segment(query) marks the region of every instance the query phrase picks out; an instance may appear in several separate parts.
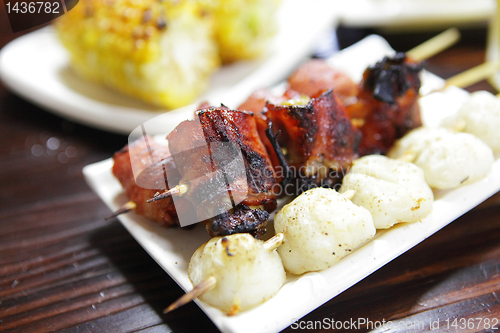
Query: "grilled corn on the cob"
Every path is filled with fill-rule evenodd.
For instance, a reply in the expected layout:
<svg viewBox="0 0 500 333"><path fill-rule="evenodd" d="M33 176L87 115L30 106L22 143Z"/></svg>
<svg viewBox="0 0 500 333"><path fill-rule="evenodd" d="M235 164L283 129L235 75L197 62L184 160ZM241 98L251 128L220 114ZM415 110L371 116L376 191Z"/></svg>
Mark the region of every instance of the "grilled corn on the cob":
<svg viewBox="0 0 500 333"><path fill-rule="evenodd" d="M63 43L69 51L73 68L82 76L153 104L171 109L185 105L193 101L207 86L210 75L221 63L253 58L260 55L265 49L266 43L276 30L275 15L279 0L81 0L73 9L56 22L56 28Z"/></svg>
<svg viewBox="0 0 500 333"><path fill-rule="evenodd" d="M220 56L223 62L231 62L243 59L250 59L260 56L266 49L268 40L273 36L277 29L275 14L281 0L210 0L204 2L207 12L209 12L214 16L215 20L214 30L219 49Z"/></svg>
<svg viewBox="0 0 500 333"><path fill-rule="evenodd" d="M206 87L210 75L218 66L220 62L217 45L212 36L213 18L205 13L199 2L195 0L81 0L74 8L56 22L56 28L63 43L70 52L72 66L80 75L93 81L102 83L126 94L137 97L147 102L171 109L186 105L199 95Z"/></svg>

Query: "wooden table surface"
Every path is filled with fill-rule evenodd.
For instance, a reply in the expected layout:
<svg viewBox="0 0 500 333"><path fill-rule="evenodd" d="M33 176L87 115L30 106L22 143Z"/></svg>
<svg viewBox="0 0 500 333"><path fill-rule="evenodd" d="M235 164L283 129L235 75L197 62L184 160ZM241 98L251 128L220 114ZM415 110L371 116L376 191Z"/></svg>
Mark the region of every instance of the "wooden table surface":
<svg viewBox="0 0 500 333"><path fill-rule="evenodd" d="M125 230L117 219L102 220L110 211L83 181L82 167L109 157L128 142L126 137L83 126L53 115L12 94L0 84L0 331L17 332L45 332L54 331L89 332L217 332L216 328L195 304L185 306L167 315L162 315L161 310L184 293ZM304 322L328 318L343 322L361 319L373 321L414 322L440 322L472 319L472 326L459 332L482 331L478 327L479 319L500 319L500 202L497 194L406 253L303 318ZM485 29L465 30L459 44L427 61L424 67L445 78L484 62ZM418 44L435 33L384 34L394 48L404 51ZM338 35L342 48L374 31L366 30L339 29ZM0 47L20 34L8 33L4 23L0 35ZM470 92L482 89L494 91L485 81L468 88ZM410 327L393 331L417 332L421 330ZM438 331L454 331L453 326L448 330L442 327ZM364 332L365 328L344 331ZM289 326L285 332L298 331Z"/></svg>

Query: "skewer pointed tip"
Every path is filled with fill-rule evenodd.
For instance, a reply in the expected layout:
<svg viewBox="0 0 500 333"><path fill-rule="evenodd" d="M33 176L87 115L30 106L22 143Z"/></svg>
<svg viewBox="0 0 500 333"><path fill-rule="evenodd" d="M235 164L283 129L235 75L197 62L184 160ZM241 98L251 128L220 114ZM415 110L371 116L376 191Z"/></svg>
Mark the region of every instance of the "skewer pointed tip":
<svg viewBox="0 0 500 333"><path fill-rule="evenodd" d="M128 212L132 210L136 209L137 205L132 201L130 201L126 203L117 210L110 215L103 220L108 220L117 216Z"/></svg>
<svg viewBox="0 0 500 333"><path fill-rule="evenodd" d="M148 204L149 203L163 199L167 198L171 196L181 196L186 193L188 189L188 185L184 184L182 184L174 187L162 193L156 193L154 197L147 200Z"/></svg>
<svg viewBox="0 0 500 333"><path fill-rule="evenodd" d="M413 151L409 150L405 152L400 156L396 159L405 162L413 162L417 157L417 153Z"/></svg>
<svg viewBox="0 0 500 333"><path fill-rule="evenodd" d="M263 245L266 250L272 251L278 247L283 243L284 238L284 234L283 233L279 233L277 234L265 242L264 245Z"/></svg>
<svg viewBox="0 0 500 333"><path fill-rule="evenodd" d="M462 118L460 118L452 128L453 131L458 132L464 132L466 130L467 126L467 122Z"/></svg>
<svg viewBox="0 0 500 333"><path fill-rule="evenodd" d="M203 281L192 289L192 290L188 292L182 296L168 307L163 310L163 314L166 314L188 303L207 292L215 287L217 282L215 277L211 276Z"/></svg>
<svg viewBox="0 0 500 333"><path fill-rule="evenodd" d="M352 190L348 190L343 193L342 194L343 197L349 200L352 200L354 197L356 193L356 191L351 189Z"/></svg>

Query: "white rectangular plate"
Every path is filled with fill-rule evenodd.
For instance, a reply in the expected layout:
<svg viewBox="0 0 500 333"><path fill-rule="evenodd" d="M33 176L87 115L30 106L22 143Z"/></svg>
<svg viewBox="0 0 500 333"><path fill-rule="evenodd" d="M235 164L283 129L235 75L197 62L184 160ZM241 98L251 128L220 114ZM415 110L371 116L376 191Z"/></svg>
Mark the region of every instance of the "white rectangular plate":
<svg viewBox="0 0 500 333"><path fill-rule="evenodd" d="M163 109L153 107L78 77L69 67L69 59L66 51L59 41L53 27L47 27L16 39L3 48L0 53L0 78L6 86L19 95L49 111L73 121L105 130L128 135L134 129L146 121L167 111ZM161 128L149 128L149 134L169 132L181 121L190 118L200 101L225 101L226 105L236 107L254 90L262 85L272 85L283 79L297 64L311 53L321 35L335 27L337 17L333 2L329 0L283 0L277 14L278 33L269 44L269 50L263 58L255 61L243 61L222 67L211 78L210 88L196 103L167 113L167 122L162 124Z"/></svg>
<svg viewBox="0 0 500 333"><path fill-rule="evenodd" d="M230 317L200 301L196 302L222 332L278 332L378 269L428 237L483 201L500 189L500 161L497 159L490 174L484 179L476 183L450 191L435 192L435 202L433 212L422 222L398 225L388 230L378 231L375 238L330 268L319 272L305 274L299 277L288 278L286 283L276 296L254 309ZM187 275L187 267L191 256L198 247L210 238L203 226L199 225L192 230L172 229L164 229L133 213L119 216L120 221L143 247L184 290L193 289ZM389 54L393 52L383 38L372 36L341 52L330 60L333 65L343 68L355 78L359 78L366 65L385 54ZM127 201L123 193L121 186L111 173L113 161L109 159L83 168L84 174L89 185L113 211ZM461 89L448 89L444 92L434 93L420 99L424 124L433 126L439 123L440 119L457 111L460 104L469 94ZM423 91L443 85L443 80L429 73L423 73Z"/></svg>

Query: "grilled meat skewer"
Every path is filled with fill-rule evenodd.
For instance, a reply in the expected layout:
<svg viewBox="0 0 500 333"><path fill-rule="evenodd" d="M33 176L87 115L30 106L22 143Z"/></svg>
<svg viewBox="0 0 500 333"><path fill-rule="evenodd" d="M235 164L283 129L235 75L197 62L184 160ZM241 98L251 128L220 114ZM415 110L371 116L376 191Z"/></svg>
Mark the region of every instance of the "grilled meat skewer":
<svg viewBox="0 0 500 333"><path fill-rule="evenodd" d="M151 138L145 137L131 144L115 154L113 172L121 182L127 196L135 205L135 212L165 226L185 225L200 221L204 221L211 236L219 236L242 232L248 232L257 237L264 233L269 214L276 206L276 198L273 192L276 184L274 173L268 154L259 137L253 113L230 110L224 107L200 110L194 120L181 122L173 132L168 135L169 148L155 143ZM146 202L163 190L170 191L180 187L186 189L179 195ZM182 214L178 214L179 204L182 209ZM182 218L185 223L180 223L178 218Z"/></svg>
<svg viewBox="0 0 500 333"><path fill-rule="evenodd" d="M276 208L276 198L273 192L276 182L272 165L266 150L258 134L255 118L252 113L230 110L225 107L213 108L198 111L194 121L183 121L167 137L174 161L181 175L180 184L190 184L189 190L182 196L196 205L199 219L206 220L207 229L212 236L226 235L238 232L249 232L258 237L265 231L265 224L269 216L268 212Z"/></svg>
<svg viewBox="0 0 500 333"><path fill-rule="evenodd" d="M363 120L360 128L363 134L360 146L360 155L379 154L385 154L394 143L396 139L400 138L409 131L422 125L418 101L420 85L419 73L422 68L421 64L417 63L406 57L404 53L398 53L393 57L386 57L381 61L365 70L360 86L357 102L346 107L348 115Z"/></svg>

